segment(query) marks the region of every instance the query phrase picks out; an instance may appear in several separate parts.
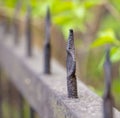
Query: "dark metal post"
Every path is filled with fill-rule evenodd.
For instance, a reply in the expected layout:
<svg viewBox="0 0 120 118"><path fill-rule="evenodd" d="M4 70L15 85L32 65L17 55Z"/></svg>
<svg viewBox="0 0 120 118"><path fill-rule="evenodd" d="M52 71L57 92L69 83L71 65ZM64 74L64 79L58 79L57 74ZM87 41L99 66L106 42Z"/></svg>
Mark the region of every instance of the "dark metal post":
<svg viewBox="0 0 120 118"><path fill-rule="evenodd" d="M19 25L17 20L15 20L14 23L14 41L15 45L18 45L19 43Z"/></svg>
<svg viewBox="0 0 120 118"><path fill-rule="evenodd" d="M50 64L51 60L51 50L50 37L50 23L51 25L50 20L50 11L48 7L47 11L46 20L46 35L44 36L46 36L44 48L44 73L46 74L50 74L51 72L51 68Z"/></svg>
<svg viewBox="0 0 120 118"><path fill-rule="evenodd" d="M33 108L31 106L30 108L30 118L35 118L35 112Z"/></svg>
<svg viewBox="0 0 120 118"><path fill-rule="evenodd" d="M76 72L76 65L75 54L74 39L74 34L72 29L70 29L69 38L68 37L67 52L67 58L66 62L67 72L67 82L68 96L70 98L78 98L77 91L77 84L75 72Z"/></svg>
<svg viewBox="0 0 120 118"><path fill-rule="evenodd" d="M19 43L19 28L18 17L20 13L21 3L21 1L18 1L16 5L15 11L13 19L13 26L14 34L15 38L14 36L14 41L15 45L18 45Z"/></svg>
<svg viewBox="0 0 120 118"><path fill-rule="evenodd" d="M24 109L23 98L21 94L19 92L19 118L24 118Z"/></svg>
<svg viewBox="0 0 120 118"><path fill-rule="evenodd" d="M2 69L0 65L0 118L3 118L2 105Z"/></svg>
<svg viewBox="0 0 120 118"><path fill-rule="evenodd" d="M9 79L8 81L8 96L9 108L9 118L13 118L13 112L12 109L13 111L12 104L12 85Z"/></svg>
<svg viewBox="0 0 120 118"><path fill-rule="evenodd" d="M31 28L32 30L31 25L31 10L30 5L27 10L27 14L26 27L27 43L27 54L30 58L32 55L32 33Z"/></svg>
<svg viewBox="0 0 120 118"><path fill-rule="evenodd" d="M103 104L104 118L113 118L113 99L111 91L112 76L111 73L111 64L110 60L109 53L110 52L108 48L107 50L106 53L106 60L104 64L105 78L105 90L103 100L104 100Z"/></svg>
<svg viewBox="0 0 120 118"><path fill-rule="evenodd" d="M6 17L4 17L4 29L3 33L6 34L8 34L10 29L9 28L9 24L10 26L9 22L10 23L8 18Z"/></svg>

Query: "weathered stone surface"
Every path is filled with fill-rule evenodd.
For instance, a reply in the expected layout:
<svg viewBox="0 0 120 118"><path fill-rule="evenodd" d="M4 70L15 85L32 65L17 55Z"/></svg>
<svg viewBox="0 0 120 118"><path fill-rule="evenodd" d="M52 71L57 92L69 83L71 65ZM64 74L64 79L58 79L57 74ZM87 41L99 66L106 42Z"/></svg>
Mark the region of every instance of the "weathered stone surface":
<svg viewBox="0 0 120 118"><path fill-rule="evenodd" d="M7 38L9 39L0 40L0 63L5 70L8 74L10 76L11 80L19 90L32 106L38 113L41 117L42 118L102 118L102 99L96 95L96 94L91 91L80 81L78 81L78 92L79 98L77 99L69 99L67 96L67 89L66 84L67 86L66 79L66 73L64 69L54 60L52 62L52 75L44 75L43 72L43 57L42 53L38 50L34 49L34 56L31 58L27 58L26 53L25 42L21 42L21 44L16 48L13 43L12 38L12 37ZM118 112L115 108L114 113L115 117L113 118L120 118L120 112Z"/></svg>

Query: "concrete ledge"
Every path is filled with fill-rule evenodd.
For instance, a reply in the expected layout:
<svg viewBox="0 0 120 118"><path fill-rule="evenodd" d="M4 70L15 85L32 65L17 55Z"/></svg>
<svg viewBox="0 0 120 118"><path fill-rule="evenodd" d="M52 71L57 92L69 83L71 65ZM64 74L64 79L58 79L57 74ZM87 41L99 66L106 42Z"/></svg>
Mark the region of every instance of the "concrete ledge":
<svg viewBox="0 0 120 118"><path fill-rule="evenodd" d="M96 95L96 94L91 91L80 81L78 81L79 98L77 99L68 99L67 97L66 78L66 74L65 69L60 66L55 60L53 60L52 65L52 70L53 74L49 76L48 75L44 75L43 72L42 54L39 50L35 49L34 50L34 57L30 58L26 57L26 53L25 50L26 50L24 41L22 41L20 45L17 47L14 46L12 40L13 37L8 36L8 38L4 39L4 42L1 38L0 43L0 63L10 77L11 80L27 100L40 116L42 118L103 118L102 111L102 99ZM114 113L114 118L120 118L120 112L118 112L115 108Z"/></svg>

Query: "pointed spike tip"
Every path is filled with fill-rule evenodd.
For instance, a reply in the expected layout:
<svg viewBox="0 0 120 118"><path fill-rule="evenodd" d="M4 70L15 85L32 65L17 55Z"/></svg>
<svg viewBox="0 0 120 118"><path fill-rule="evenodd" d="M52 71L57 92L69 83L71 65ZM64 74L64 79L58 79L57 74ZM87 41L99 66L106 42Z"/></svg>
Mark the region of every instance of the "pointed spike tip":
<svg viewBox="0 0 120 118"><path fill-rule="evenodd" d="M70 34L73 34L73 29L68 30L70 31Z"/></svg>
<svg viewBox="0 0 120 118"><path fill-rule="evenodd" d="M46 12L46 22L50 24L50 9L48 5Z"/></svg>
<svg viewBox="0 0 120 118"><path fill-rule="evenodd" d="M69 31L69 35L67 47L68 50L71 49L74 51L74 33L73 29L70 29Z"/></svg>

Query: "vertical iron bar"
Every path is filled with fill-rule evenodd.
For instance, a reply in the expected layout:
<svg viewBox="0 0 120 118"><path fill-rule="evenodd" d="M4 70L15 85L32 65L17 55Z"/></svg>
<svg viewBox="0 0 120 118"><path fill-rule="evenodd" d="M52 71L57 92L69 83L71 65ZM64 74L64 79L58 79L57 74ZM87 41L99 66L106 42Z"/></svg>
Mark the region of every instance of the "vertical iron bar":
<svg viewBox="0 0 120 118"><path fill-rule="evenodd" d="M20 10L21 6L21 2L19 0L16 5L14 16L13 21L13 26L14 30L13 28L14 32L14 41L15 45L18 45L19 43L19 28L18 17Z"/></svg>
<svg viewBox="0 0 120 118"><path fill-rule="evenodd" d="M24 118L24 104L23 104L23 98L22 95L20 93L18 93L19 94L19 118ZM18 91L19 92L19 91Z"/></svg>
<svg viewBox="0 0 120 118"><path fill-rule="evenodd" d="M13 110L12 103L12 85L9 79L8 82L8 96L9 108L9 115L10 113L9 118L13 118L13 113L12 108Z"/></svg>
<svg viewBox="0 0 120 118"><path fill-rule="evenodd" d="M33 108L31 106L30 108L30 118L35 118L35 112Z"/></svg>
<svg viewBox="0 0 120 118"><path fill-rule="evenodd" d="M74 34L72 29L70 29L69 34L68 42L67 47L67 58L66 62L67 74L67 82L68 96L70 98L78 98L77 91L77 84L75 72L76 72L76 65L75 54L74 39Z"/></svg>
<svg viewBox="0 0 120 118"><path fill-rule="evenodd" d="M104 102L103 100L103 106L104 118L113 118L113 99L111 91L112 78L111 71L111 64L109 55L110 51L108 48L106 51L106 60L104 64L105 79L105 90L103 98Z"/></svg>
<svg viewBox="0 0 120 118"><path fill-rule="evenodd" d="M49 8L47 8L46 21L46 35L44 36L46 36L45 40L44 49L44 73L46 74L50 74L51 72L51 68L50 64L51 58L51 50L50 37L50 23L51 25L50 16L50 12Z"/></svg>
<svg viewBox="0 0 120 118"><path fill-rule="evenodd" d="M0 65L0 118L3 118L2 105L2 69Z"/></svg>
<svg viewBox="0 0 120 118"><path fill-rule="evenodd" d="M9 32L9 19L6 17L4 17L4 34L8 34Z"/></svg>
<svg viewBox="0 0 120 118"><path fill-rule="evenodd" d="M31 57L32 55L32 33L31 28L32 30L31 25L31 8L32 7L28 6L27 12L27 16L26 19L27 17L26 24L26 28L27 42L27 53L28 57Z"/></svg>
<svg viewBox="0 0 120 118"><path fill-rule="evenodd" d="M4 38L2 37L6 38L4 37L6 32L5 29L6 25L5 18L4 16L2 19L2 23L1 27L2 25L1 29L2 27L1 38Z"/></svg>
<svg viewBox="0 0 120 118"><path fill-rule="evenodd" d="M19 28L18 21L16 19L14 22L14 41L15 45L18 45L19 43Z"/></svg>

